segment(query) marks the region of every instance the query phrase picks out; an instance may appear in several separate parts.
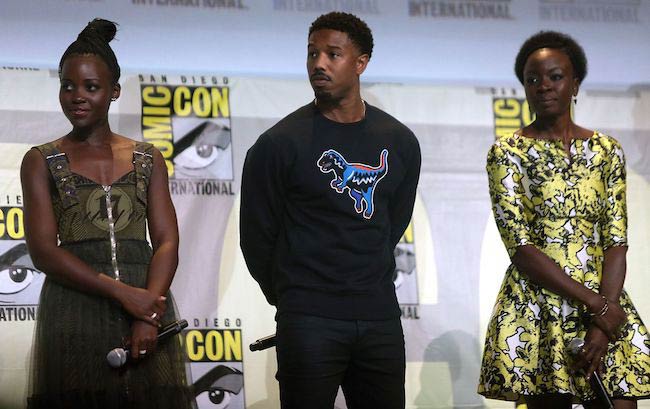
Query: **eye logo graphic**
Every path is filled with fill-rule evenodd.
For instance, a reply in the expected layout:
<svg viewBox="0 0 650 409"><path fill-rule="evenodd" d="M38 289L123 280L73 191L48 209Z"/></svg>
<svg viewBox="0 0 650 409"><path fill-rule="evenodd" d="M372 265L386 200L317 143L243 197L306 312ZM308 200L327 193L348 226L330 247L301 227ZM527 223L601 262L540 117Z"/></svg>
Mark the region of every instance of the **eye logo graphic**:
<svg viewBox="0 0 650 409"><path fill-rule="evenodd" d="M231 131L229 126L206 120L201 122L174 143L174 156L173 160L177 177L188 177L195 178L206 177L224 180L232 179L232 166Z"/></svg>
<svg viewBox="0 0 650 409"><path fill-rule="evenodd" d="M358 163L348 163L343 156L335 150L331 149L323 153L317 163L321 172L326 173L332 172L334 176L330 183L331 188L335 190L339 193L343 193L347 189L349 195L354 201L354 208L357 213L363 213L364 219L371 219L374 212L374 192L379 182L388 172L388 150L383 149L380 155L380 164L376 167Z"/></svg>
<svg viewBox="0 0 650 409"><path fill-rule="evenodd" d="M44 274L35 269L27 251L26 243L20 243L9 248L0 255L0 305L24 304L31 305L36 305L44 277Z"/></svg>
<svg viewBox="0 0 650 409"><path fill-rule="evenodd" d="M237 369L224 365L215 366L202 376L192 385L192 390L195 397L200 408L224 409L228 408L234 395L238 395L243 390L243 373ZM207 392L207 401L202 395Z"/></svg>

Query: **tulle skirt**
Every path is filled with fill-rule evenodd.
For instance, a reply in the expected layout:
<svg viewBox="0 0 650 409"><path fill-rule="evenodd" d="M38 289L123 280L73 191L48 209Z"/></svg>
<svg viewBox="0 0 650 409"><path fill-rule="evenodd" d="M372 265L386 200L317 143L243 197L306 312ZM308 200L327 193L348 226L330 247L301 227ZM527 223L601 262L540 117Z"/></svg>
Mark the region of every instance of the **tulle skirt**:
<svg viewBox="0 0 650 409"><path fill-rule="evenodd" d="M30 391L28 405L29 409L42 408L54 409L61 408L107 409L139 408L166 408L181 409L194 407L187 379L186 367L178 335L159 344L156 352L133 364L128 364L119 369L110 368L105 357L109 351L124 344L124 339L130 335L131 317L119 304L106 298L90 295L62 285L47 277L42 288L35 333ZM119 243L117 255L120 269L120 279L127 284L140 287L145 287L148 266L152 253L147 242L133 240ZM62 246L102 273L113 277L109 241L87 241ZM172 297L168 295L166 312L161 322L165 324L177 319Z"/></svg>

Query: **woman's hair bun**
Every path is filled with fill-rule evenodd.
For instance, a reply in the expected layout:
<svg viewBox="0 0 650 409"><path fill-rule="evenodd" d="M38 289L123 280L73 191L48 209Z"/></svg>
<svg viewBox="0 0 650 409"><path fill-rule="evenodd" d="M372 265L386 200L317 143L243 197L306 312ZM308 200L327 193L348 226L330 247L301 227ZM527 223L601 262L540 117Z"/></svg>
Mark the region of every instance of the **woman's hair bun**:
<svg viewBox="0 0 650 409"><path fill-rule="evenodd" d="M100 18L96 18L88 23L86 27L81 32L78 37L80 39L83 37L91 37L100 38L107 43L114 39L117 31L117 26L114 22Z"/></svg>
<svg viewBox="0 0 650 409"><path fill-rule="evenodd" d="M76 40L70 44L63 54L59 63L59 75L61 75L64 63L67 58L74 55L95 55L102 59L107 65L112 75L113 82L118 83L121 71L115 55L109 44L110 41L114 39L117 29L117 24L111 21L99 18L95 18L94 20L88 23L78 36Z"/></svg>

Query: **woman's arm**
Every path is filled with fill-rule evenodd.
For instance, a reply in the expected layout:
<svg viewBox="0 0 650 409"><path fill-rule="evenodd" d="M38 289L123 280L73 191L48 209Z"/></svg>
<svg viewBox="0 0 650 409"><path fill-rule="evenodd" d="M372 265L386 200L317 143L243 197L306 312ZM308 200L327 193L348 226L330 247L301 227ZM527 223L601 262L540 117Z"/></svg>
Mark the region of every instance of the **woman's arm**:
<svg viewBox="0 0 650 409"><path fill-rule="evenodd" d="M151 292L164 298L168 291L176 271L178 263L178 252L179 238L176 214L169 191L166 165L160 151L153 149L153 169L148 188L147 213L148 226L153 249L153 255L149 267L147 278L147 289ZM130 342L131 346L131 356L137 359L141 356L140 351L146 351L146 355L155 352L157 341L157 327L146 322L136 320L132 325L132 332Z"/></svg>
<svg viewBox="0 0 650 409"><path fill-rule="evenodd" d="M601 308L603 304L603 300L601 296L573 279L563 271L557 263L533 245L524 245L517 248L512 259L513 264L517 267L518 271L528 276L531 281L563 297L577 301L583 304L592 312L598 312Z"/></svg>
<svg viewBox="0 0 650 409"><path fill-rule="evenodd" d="M599 292L607 301L608 307L603 314L594 315L591 325L585 337L585 345L580 359L575 366L586 368L586 373L588 377L596 370L600 368L600 364L607 351L609 341L614 341L618 339L620 325L624 323L626 318L625 312L620 307L619 302L626 274L627 230L626 180L625 157L621 146L617 141L611 140L612 144L603 174L607 196L601 222L601 240L605 248Z"/></svg>
<svg viewBox="0 0 650 409"><path fill-rule="evenodd" d="M601 230L601 240L605 249L600 288L600 293L609 300L618 303L622 291L626 273L627 227L626 180L625 157L621 146L617 141L611 140L612 144L603 173L606 190L605 208L600 222Z"/></svg>
<svg viewBox="0 0 650 409"><path fill-rule="evenodd" d="M178 255L179 237L176 214L169 191L166 165L160 151L153 149L153 170L148 189L148 196L147 217L153 250L153 254L150 264L147 279L147 288L156 295L164 296L168 291L176 271L178 263Z"/></svg>
<svg viewBox="0 0 650 409"><path fill-rule="evenodd" d="M36 268L62 284L90 294L117 300L135 317L153 322L150 318L151 312L159 308L156 296L145 290L136 289L97 272L79 258L57 245L57 225L51 199L51 191L52 187L49 170L43 157L35 148L26 153L21 166L21 180L24 203L24 217L26 241L30 255Z"/></svg>

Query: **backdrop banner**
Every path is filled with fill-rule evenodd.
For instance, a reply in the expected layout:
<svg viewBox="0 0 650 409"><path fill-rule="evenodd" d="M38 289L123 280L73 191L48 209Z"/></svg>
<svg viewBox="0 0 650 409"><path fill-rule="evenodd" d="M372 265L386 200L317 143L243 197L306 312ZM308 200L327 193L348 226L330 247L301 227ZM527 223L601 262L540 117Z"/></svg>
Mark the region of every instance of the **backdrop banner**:
<svg viewBox="0 0 650 409"><path fill-rule="evenodd" d="M241 173L246 151L263 131L314 97L307 81L236 78L214 75L141 74L123 75L121 98L111 106L110 119L114 132L154 144L164 155L170 180L169 185L179 219L180 237L180 262L172 287L181 316L190 324L181 335L199 408L263 409L279 407L274 349L252 353L247 348L252 341L275 332L274 309L268 305L254 280L249 276L239 248L238 223ZM476 392L484 335L500 283L509 261L492 218L485 171L486 154L496 135L511 132L531 120L522 90L496 87L486 88L383 84L363 84L363 99L391 114L413 129L422 149L422 172L412 222L395 251L397 263L394 279L407 345L407 408L513 408L513 403L484 400ZM5 97L0 100L0 246L0 398L0 409L23 408L26 400L33 331L44 274L34 268L25 245L21 189L19 178L20 160L30 147L60 137L71 129L58 104L58 77L55 71L32 69L0 69L0 86ZM617 137L627 154L630 251L626 287L645 321L650 321L650 299L645 294L650 286L650 207L650 91L619 92L589 90L581 93L574 113L579 124ZM344 400L339 396L336 407L345 408ZM650 408L650 403L642 402L639 407Z"/></svg>
<svg viewBox="0 0 650 409"><path fill-rule="evenodd" d="M489 86L493 84L518 84L511 68L518 50L524 40L540 30L555 30L569 34L583 46L590 62L587 87L626 88L635 84L648 84L650 68L650 2L646 0L2 0L0 4L0 35L7 40L0 42L0 66L53 68L70 42L86 23L98 16L120 23L116 41L111 42L124 71L210 72L218 70L221 74L302 79L304 75L308 27L319 15L336 10L355 14L368 23L375 39L371 62L364 73L366 80L383 82L457 84Z"/></svg>

